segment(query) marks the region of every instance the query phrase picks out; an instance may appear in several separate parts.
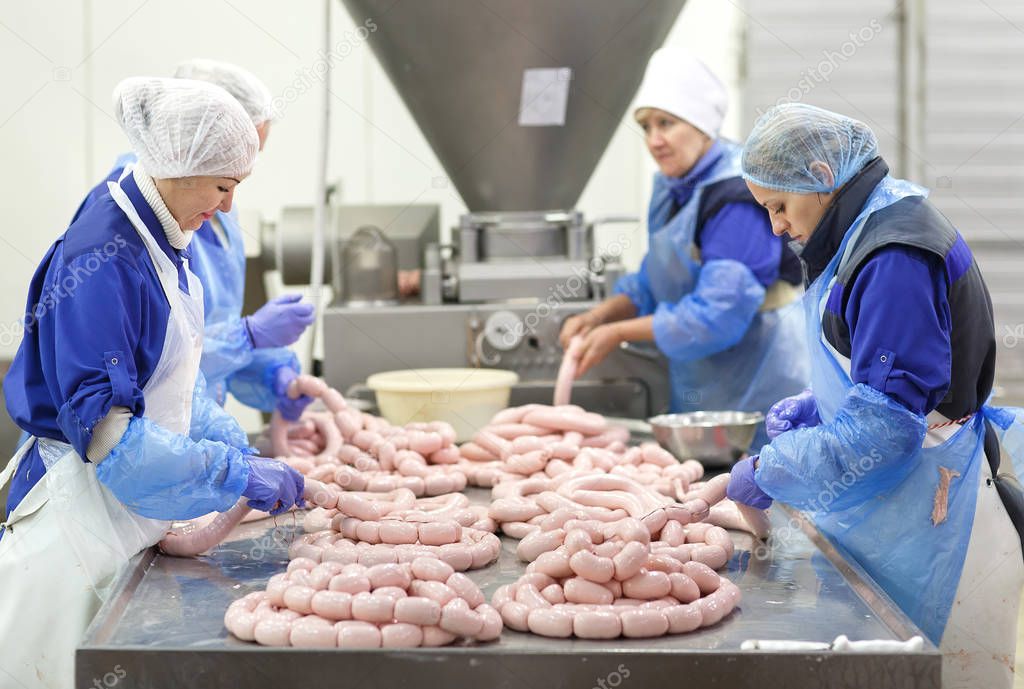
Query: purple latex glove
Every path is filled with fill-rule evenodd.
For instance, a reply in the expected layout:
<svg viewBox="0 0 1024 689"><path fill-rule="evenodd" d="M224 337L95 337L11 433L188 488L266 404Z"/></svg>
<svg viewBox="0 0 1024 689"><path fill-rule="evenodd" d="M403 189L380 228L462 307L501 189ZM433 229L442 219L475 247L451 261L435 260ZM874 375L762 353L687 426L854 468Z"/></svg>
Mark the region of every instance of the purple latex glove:
<svg viewBox="0 0 1024 689"><path fill-rule="evenodd" d="M768 509L774 501L758 487L754 479L755 463L758 457L756 455L737 462L732 469L726 494L728 498L734 501L760 509Z"/></svg>
<svg viewBox="0 0 1024 689"><path fill-rule="evenodd" d="M275 373L273 391L278 400L276 406L282 417L288 421L297 421L308 405L314 401L312 397L303 394L295 400L287 395L288 385L297 377L298 373L288 366L280 366Z"/></svg>
<svg viewBox="0 0 1024 689"><path fill-rule="evenodd" d="M244 318L253 346L257 348L282 347L294 343L306 328L314 322L315 318L314 308L312 304L301 302L301 294L287 294L271 300L253 314Z"/></svg>
<svg viewBox="0 0 1024 689"><path fill-rule="evenodd" d="M810 390L805 390L800 394L782 399L774 404L769 410L765 419L765 425L768 438L773 439L784 432L795 429L816 426L821 423L814 396Z"/></svg>
<svg viewBox="0 0 1024 689"><path fill-rule="evenodd" d="M248 482L241 495L247 498L251 507L275 515L287 511L294 505L303 507L304 476L281 461L258 457L247 457L249 472Z"/></svg>

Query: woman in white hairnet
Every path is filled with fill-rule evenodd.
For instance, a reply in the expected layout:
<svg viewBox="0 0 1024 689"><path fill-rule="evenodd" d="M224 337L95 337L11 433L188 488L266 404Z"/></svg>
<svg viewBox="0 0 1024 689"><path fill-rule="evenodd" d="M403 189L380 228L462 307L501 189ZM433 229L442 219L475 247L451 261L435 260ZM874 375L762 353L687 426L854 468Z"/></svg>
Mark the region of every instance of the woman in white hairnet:
<svg viewBox="0 0 1024 689"><path fill-rule="evenodd" d="M773 439L756 457L741 461L733 469L728 491L732 499L764 509L776 499L810 512L819 528L870 575L943 652L943 687L1010 688L1013 678L1018 606L1024 574L1020 535L1024 502L1010 466L1000 475L1000 442L1014 462L1024 459L1024 411L989 407L996 357L992 305L982 275L964 238L926 199L927 189L889 175L872 130L861 122L802 103L772 108L756 122L743 153L743 174L754 196L770 212L775 230L800 242L809 285L804 301L812 366L811 391L775 404L766 419Z"/></svg>
<svg viewBox="0 0 1024 689"><path fill-rule="evenodd" d="M254 456L212 400L194 394L203 342L203 289L188 265L188 247L197 228L218 210L228 212L235 188L251 171L258 147L257 131L241 106L223 90L206 82L178 79L134 78L121 82L114 91L114 112L140 160L136 167L108 186L109 193L88 208L50 248L30 283L24 337L4 384L7 408L15 422L31 436L0 475L0 487L13 477L12 494L16 497L0 538L0 639L5 677L18 687L71 687L74 647L109 590L114 575L131 556L161 540L170 522L228 509L243 495L255 508L280 512L302 501L303 477L282 463Z"/></svg>
<svg viewBox="0 0 1024 689"><path fill-rule="evenodd" d="M646 144L658 167L648 213L649 249L639 270L618 280L612 297L585 313L568 319L560 332L563 348L575 335L583 336L578 376L586 373L623 342L653 341L670 362L671 411L734 410L765 412L781 396L797 393L807 385L807 360L801 353L803 330L801 313L795 308L801 276L799 262L780 238L773 236L767 214L755 202L740 177L740 146L718 137L728 102L724 86L704 64L683 50L662 48L652 56L636 100L635 118L644 130ZM760 429L753 445L758 448L766 438Z"/></svg>
<svg viewBox="0 0 1024 689"><path fill-rule="evenodd" d="M217 209L210 218L205 218L190 247L191 256L190 267L203 284L205 314L205 337L201 366L207 394L223 406L229 392L245 405L267 412L278 410L287 420L296 420L312 399L304 395L294 400L287 395L288 384L301 370L298 359L287 347L295 342L314 319L313 305L300 301L299 294L286 294L271 300L253 314L242 317L246 263L242 228L239 222L237 210L233 208L229 213ZM251 119L259 137L259 151L263 150L270 130L272 114L272 96L266 86L251 72L230 63L207 59L192 59L178 65L173 77L211 82L224 89L239 102ZM126 166L135 162L136 156L130 153L120 157L106 179L91 190L77 211L75 217L108 193L107 182L117 180Z"/></svg>

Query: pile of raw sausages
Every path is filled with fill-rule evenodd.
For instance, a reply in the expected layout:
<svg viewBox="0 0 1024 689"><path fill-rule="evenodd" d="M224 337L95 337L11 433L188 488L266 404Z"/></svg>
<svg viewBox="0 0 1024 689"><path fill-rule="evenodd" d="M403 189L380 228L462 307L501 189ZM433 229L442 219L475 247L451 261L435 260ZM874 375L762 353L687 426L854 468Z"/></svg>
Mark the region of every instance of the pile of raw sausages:
<svg viewBox="0 0 1024 689"><path fill-rule="evenodd" d="M499 636L502 625L546 636L591 638L646 637L685 632L717 622L739 604L739 588L713 571L726 565L734 550L731 538L722 526L765 534L768 522L762 512L742 513L724 498L728 475L703 482L703 466L693 461L681 463L653 442L630 448L628 431L576 406L529 405L503 410L468 443L456 448L454 431L445 423L396 426L348 407L341 395L318 380L303 375L294 392L319 397L328 411L308 412L296 425L274 418L271 435L282 460L303 472L309 482L326 481L316 508L304 517L305 534L291 544L289 570L272 578L266 588L233 603L224 623L236 637L270 645L354 647L440 646L461 637L484 641ZM530 563L523 578L494 592L491 606L462 572L495 562L502 546L493 532L498 528L518 540L517 556ZM460 492L468 482L493 488L490 508L473 505Z"/></svg>
<svg viewBox="0 0 1024 689"><path fill-rule="evenodd" d="M335 507L309 515L303 525L309 532L292 543L289 552L290 557L311 561L369 565L406 563L422 557L438 558L456 571L481 568L496 560L500 552L500 540L492 532L497 526L480 507L468 505L468 498L462 494L417 500L407 489L399 489L390 494L341 493Z"/></svg>
<svg viewBox="0 0 1024 689"><path fill-rule="evenodd" d="M288 423L275 412L270 425L271 448L274 455L308 477L352 491L389 492L399 488L409 489L416 495L440 495L461 491L466 485L466 475L457 465L461 455L455 443L456 434L451 425L443 422L411 423L403 427L393 426L383 419L349 407L340 393L313 376L300 375L289 386L289 396L304 395L320 399L327 411L307 411L298 423Z"/></svg>
<svg viewBox="0 0 1024 689"><path fill-rule="evenodd" d="M692 460L680 463L670 453L653 442L627 448L630 432L622 427L609 425L604 417L573 405L552 406L531 404L501 411L492 419L491 423L460 448L463 461L459 464L472 485L488 487L506 481L513 481L528 477L555 477L575 469L596 470L628 476L666 495L679 497L680 492L703 475L703 466Z"/></svg>
<svg viewBox="0 0 1024 689"><path fill-rule="evenodd" d="M319 563L300 556L290 562L287 572L272 576L265 591L253 592L232 603L225 614L225 626L237 638L271 646L358 648L440 646L451 643L459 637L481 641L494 640L500 635L503 625L500 615L486 600L476 584L441 560L423 556L401 564L379 564L371 566L327 560Z"/></svg>
<svg viewBox="0 0 1024 689"><path fill-rule="evenodd" d="M503 624L499 613L487 603L480 589L460 571L487 566L498 558L502 544L492 532L497 526L482 507L471 506L463 494L417 499L409 489L400 488L388 493L342 492L307 515L303 527L315 530L294 541L289 550L290 561L287 572L272 576L265 591L251 593L231 604L225 616L225 627L238 638L276 646L362 648L436 646L448 644L460 637L485 641L499 637Z"/></svg>
<svg viewBox="0 0 1024 689"><path fill-rule="evenodd" d="M528 572L511 585L499 587L491 599L508 628L551 637L577 637L589 639L609 639L619 637L650 637L687 632L716 623L735 608L741 598L739 588L700 561L680 559L654 547L645 525L637 519L627 519L612 523L611 529L595 533L581 527L565 531L564 544L542 554L526 568Z"/></svg>
<svg viewBox="0 0 1024 689"><path fill-rule="evenodd" d="M718 622L738 604L741 592L734 584L713 571L726 565L733 552L733 542L725 529L699 520L709 517L711 506L723 501L728 475L719 476L690 490L679 504L624 476L575 472L549 480L548 490L533 493L524 485L538 480L497 485L492 492L503 494L492 502L491 514L506 532L522 534L516 555L529 562L527 573L513 584L498 588L491 601L509 628L545 636L605 639L620 637L649 637L686 632Z"/></svg>
<svg viewBox="0 0 1024 689"><path fill-rule="evenodd" d="M710 506L723 500L729 475L719 476L691 492L684 503L676 503L625 477L591 473L574 475L548 490L532 494L512 494L511 490L501 491L505 495L493 501L490 513L505 533L521 539L516 553L521 559L532 562L545 553L562 547L571 531L586 533L596 544L611 537L623 523L640 523L646 532L637 536L649 544L657 554L664 554L680 561L698 561L715 569L722 568L733 554L733 542L724 528L701 521L710 515ZM510 484L508 488L518 488L517 484Z"/></svg>

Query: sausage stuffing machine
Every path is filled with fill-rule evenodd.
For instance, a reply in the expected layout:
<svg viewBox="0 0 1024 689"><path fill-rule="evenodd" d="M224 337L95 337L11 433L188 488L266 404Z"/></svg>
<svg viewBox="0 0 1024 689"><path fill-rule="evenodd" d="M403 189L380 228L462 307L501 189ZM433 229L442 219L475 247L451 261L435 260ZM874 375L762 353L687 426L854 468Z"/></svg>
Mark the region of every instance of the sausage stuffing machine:
<svg viewBox="0 0 1024 689"><path fill-rule="evenodd" d="M447 172L439 184L452 184L469 209L453 230L450 244L441 244L436 206L334 207L328 225L327 275L332 275L336 299L323 316L324 377L333 387L350 392L374 372L406 368L482 366L515 370L522 381L513 391L512 404L550 400L561 351L557 337L564 319L606 297L622 269L617 256L594 255L594 225L574 206L634 95L649 56L663 42L685 1L547 0L342 0L357 26L376 26L366 39ZM669 390L665 361L654 347L629 346L615 352L574 388L574 400L596 412L642 419L668 408ZM286 209L277 227L268 227L263 240L264 263L281 270L286 282L308 282L312 210ZM420 270L421 293L418 299L396 300L395 270ZM361 233L356 247L350 246L357 229L367 225L381 230L378 234ZM627 239L637 241L641 226L634 220Z"/></svg>

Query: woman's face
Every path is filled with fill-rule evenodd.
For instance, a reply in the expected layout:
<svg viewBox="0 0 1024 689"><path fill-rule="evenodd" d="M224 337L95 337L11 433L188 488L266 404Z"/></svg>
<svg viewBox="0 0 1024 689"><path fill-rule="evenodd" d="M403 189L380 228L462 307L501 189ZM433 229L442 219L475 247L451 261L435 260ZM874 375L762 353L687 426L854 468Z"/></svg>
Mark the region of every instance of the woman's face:
<svg viewBox="0 0 1024 689"><path fill-rule="evenodd" d="M837 192L821 193L799 193L771 190L747 181L746 183L756 201L768 210L773 232L777 237L787 233L790 238L802 244L807 243Z"/></svg>
<svg viewBox="0 0 1024 689"><path fill-rule="evenodd" d="M681 177L688 173L711 146L712 139L689 123L665 111L653 108L642 108L636 112L636 120L644 131L646 146L663 174L672 177Z"/></svg>
<svg viewBox="0 0 1024 689"><path fill-rule="evenodd" d="M166 180L157 180L157 186L162 198L183 231L197 231L204 221L209 220L217 210L224 212L230 211L235 188L242 179L227 177L199 176Z"/></svg>

